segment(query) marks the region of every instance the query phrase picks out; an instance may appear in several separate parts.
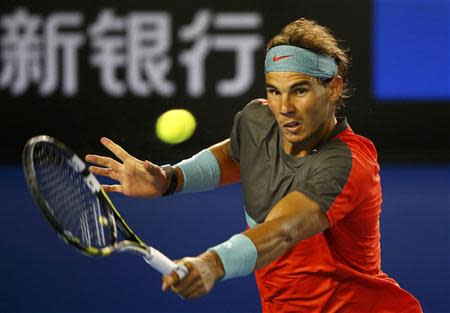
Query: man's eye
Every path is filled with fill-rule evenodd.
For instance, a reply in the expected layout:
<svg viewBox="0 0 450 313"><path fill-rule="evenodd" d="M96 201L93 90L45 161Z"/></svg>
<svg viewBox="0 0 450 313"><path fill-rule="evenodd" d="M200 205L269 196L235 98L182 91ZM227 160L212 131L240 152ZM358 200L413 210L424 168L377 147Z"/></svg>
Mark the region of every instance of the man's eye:
<svg viewBox="0 0 450 313"><path fill-rule="evenodd" d="M308 90L305 88L300 88L296 89L296 94L298 95L302 95L306 94Z"/></svg>
<svg viewBox="0 0 450 313"><path fill-rule="evenodd" d="M278 95L279 94L278 90L274 89L268 89L267 92L272 95Z"/></svg>

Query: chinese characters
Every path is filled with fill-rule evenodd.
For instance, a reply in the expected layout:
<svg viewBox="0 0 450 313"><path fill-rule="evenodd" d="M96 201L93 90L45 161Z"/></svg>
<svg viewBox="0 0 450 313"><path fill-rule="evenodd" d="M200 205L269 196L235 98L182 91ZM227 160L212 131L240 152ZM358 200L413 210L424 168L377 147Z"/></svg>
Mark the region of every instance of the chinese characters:
<svg viewBox="0 0 450 313"><path fill-rule="evenodd" d="M173 18L171 12L153 11L142 11L119 15L111 9L104 9L99 12L94 22L86 26L81 12L54 12L46 17L28 12L26 8L17 8L12 14L0 16L0 25L2 29L0 75L0 89L8 89L12 95L19 96L26 93L33 85L41 96L50 96L59 90L64 96L75 96L80 90L80 69L87 65L80 63L81 55L86 52L89 65L97 70L99 85L106 94L113 97L122 97L128 94L140 97L156 95L163 97L173 97L181 87L168 77L176 65L186 69L186 94L191 97L201 97L205 92L207 77L205 61L209 54L216 52L232 52L234 56L234 77L221 79L215 83L215 91L219 96L229 97L242 95L252 86L255 68L254 55L263 45L262 37L258 32L262 24L261 14L254 12L214 12L207 10L199 10L194 14L192 22L173 31ZM173 52L173 39L188 44L189 48Z"/></svg>

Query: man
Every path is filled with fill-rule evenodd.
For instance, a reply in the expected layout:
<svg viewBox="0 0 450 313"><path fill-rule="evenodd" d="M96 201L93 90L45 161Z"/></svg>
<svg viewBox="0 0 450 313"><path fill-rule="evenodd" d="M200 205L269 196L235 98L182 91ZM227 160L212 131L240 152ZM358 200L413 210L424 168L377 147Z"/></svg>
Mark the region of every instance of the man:
<svg viewBox="0 0 450 313"><path fill-rule="evenodd" d="M91 167L91 171L119 181L120 185L104 186L106 191L119 192L132 196L161 196L180 191L187 192L204 190L240 181L243 189L248 229L198 256L177 261L190 271L181 281L175 273L163 277L163 290L170 289L186 298L199 297L209 292L217 280L243 276L255 271L263 312L422 312L417 300L381 271L379 221L381 205L381 190L376 150L371 141L354 133L344 118L336 118L335 113L348 95L346 77L349 61L346 52L340 48L330 31L313 21L301 19L288 25L268 43L265 64L267 99L254 100L236 115L230 138L174 166L160 167L149 162L137 160L111 141L103 137L102 143L120 158L123 163L99 156L87 155L86 160L104 167Z"/></svg>

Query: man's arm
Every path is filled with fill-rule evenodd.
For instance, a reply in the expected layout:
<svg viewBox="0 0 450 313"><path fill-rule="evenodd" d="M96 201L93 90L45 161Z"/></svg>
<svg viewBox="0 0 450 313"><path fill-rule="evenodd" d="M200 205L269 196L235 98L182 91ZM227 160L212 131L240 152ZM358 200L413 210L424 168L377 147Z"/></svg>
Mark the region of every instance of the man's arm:
<svg viewBox="0 0 450 313"><path fill-rule="evenodd" d="M234 161L229 152L230 141L231 140L227 139L223 141L212 146L208 148L214 155L219 165L220 169L220 186L236 183L240 181L240 170L239 165ZM182 190L184 183L184 177L182 172L179 167L175 166L175 169L178 181L176 191L178 192Z"/></svg>
<svg viewBox="0 0 450 313"><path fill-rule="evenodd" d="M139 197L158 197L164 194L167 190L171 182L171 178L167 174L161 167L148 161L143 161L136 158L129 154L120 146L115 143L111 140L103 137L100 142L115 155L120 161L104 156L87 154L85 160L95 165L88 168L92 173L110 178L118 182L118 184L110 185L102 185L105 191L122 193L128 196ZM228 139L209 148L219 165L220 177L220 182L217 180L220 185L224 185L238 182L240 179L239 165L232 158L229 151L230 140ZM178 166L174 166L177 177L177 185L175 191L181 191L184 185L184 178L183 173Z"/></svg>
<svg viewBox="0 0 450 313"><path fill-rule="evenodd" d="M230 154L230 138L223 141L208 148L214 155L218 161L221 171L221 175L220 182L221 186L229 184L238 183L240 180L240 169L239 164L234 161Z"/></svg>
<svg viewBox="0 0 450 313"><path fill-rule="evenodd" d="M242 233L250 238L257 248L258 255L255 269L258 269L272 262L278 257L282 255L300 241L322 232L328 228L328 220L318 204L299 192L295 191L290 193L279 201L270 212L265 221L261 224Z"/></svg>
<svg viewBox="0 0 450 313"><path fill-rule="evenodd" d="M255 246L257 251L257 256L255 269L263 267L282 255L297 243L302 240L324 231L328 228L329 224L325 215L321 210L318 204L301 193L296 191L290 193L278 202L273 208L263 223L257 226L252 229L246 230L243 234L251 240ZM190 272L181 282L175 274L163 277L163 290L167 290L169 287L175 292L186 298L193 298L201 296L209 292L212 288L216 280L221 278L224 274L224 268L220 258L214 251L208 251L195 258L185 258L178 263L184 264Z"/></svg>

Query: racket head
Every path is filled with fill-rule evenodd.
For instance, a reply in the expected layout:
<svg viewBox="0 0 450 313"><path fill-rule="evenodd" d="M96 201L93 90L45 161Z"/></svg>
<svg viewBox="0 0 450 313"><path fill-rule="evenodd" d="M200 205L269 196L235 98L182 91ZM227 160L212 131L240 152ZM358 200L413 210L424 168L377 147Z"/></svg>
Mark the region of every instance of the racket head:
<svg viewBox="0 0 450 313"><path fill-rule="evenodd" d="M31 138L26 144L23 150L23 165L26 181L33 198L43 214L64 241L77 248L86 255L105 256L115 251L129 251L143 256L149 264L163 274L167 275L176 270L180 278L186 276L187 268L178 266L156 249L149 247L138 237L134 233L121 216L93 174L89 172L85 163L63 143L49 136L42 135ZM117 236L119 232L123 238L119 242Z"/></svg>
<svg viewBox="0 0 450 313"><path fill-rule="evenodd" d="M115 209L93 174L89 172L85 163L63 143L49 136L42 135L31 138L26 144L23 150L23 167L27 184L36 203L45 217L66 243L71 244L86 254L91 255L109 255L117 246L117 228L114 213Z"/></svg>

